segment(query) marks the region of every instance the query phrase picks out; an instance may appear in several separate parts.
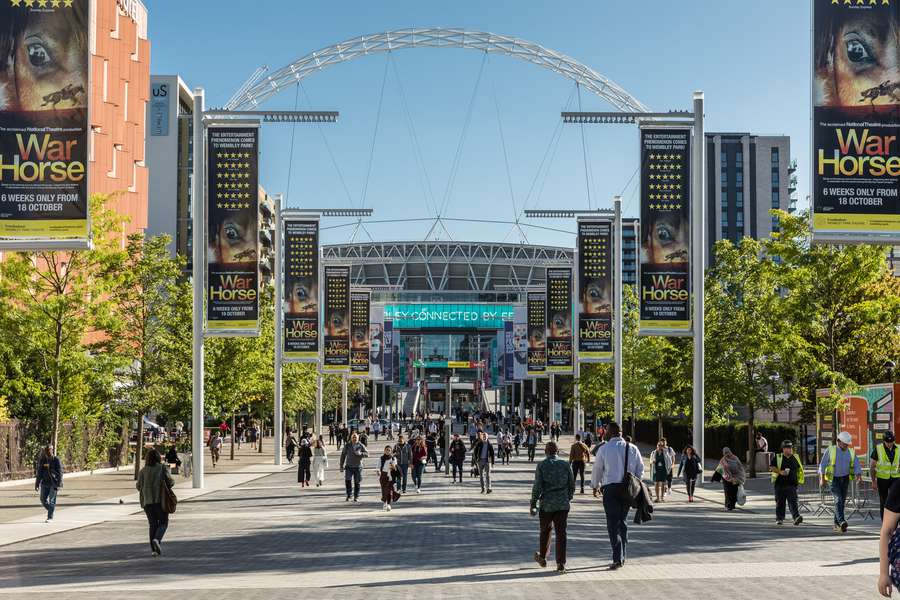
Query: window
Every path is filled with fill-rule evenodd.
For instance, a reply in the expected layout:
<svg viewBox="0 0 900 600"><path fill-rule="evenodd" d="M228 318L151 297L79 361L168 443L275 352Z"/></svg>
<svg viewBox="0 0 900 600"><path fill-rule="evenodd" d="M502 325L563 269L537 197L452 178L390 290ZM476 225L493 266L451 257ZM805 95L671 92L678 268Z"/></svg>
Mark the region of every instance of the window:
<svg viewBox="0 0 900 600"><path fill-rule="evenodd" d="M773 191L772 194L771 207L774 208L781 208L780 201L780 193L777 191Z"/></svg>
<svg viewBox="0 0 900 600"><path fill-rule="evenodd" d="M738 151L735 156L735 161L736 163L740 168L743 164L743 155L742 151Z"/></svg>
<svg viewBox="0 0 900 600"><path fill-rule="evenodd" d="M772 187L777 189L780 185L780 177L778 171L774 170L772 172Z"/></svg>
<svg viewBox="0 0 900 600"><path fill-rule="evenodd" d="M743 172L741 171L737 171L736 173L735 182L736 186L741 187L743 186Z"/></svg>
<svg viewBox="0 0 900 600"><path fill-rule="evenodd" d="M771 161L774 168L778 166L780 159L779 148L776 147L771 149Z"/></svg>
<svg viewBox="0 0 900 600"><path fill-rule="evenodd" d="M727 171L723 169L721 172L721 183L725 186L728 182L728 178Z"/></svg>
<svg viewBox="0 0 900 600"><path fill-rule="evenodd" d="M721 239L728 239L729 235L728 228L726 227L722 227L721 235Z"/></svg>
<svg viewBox="0 0 900 600"><path fill-rule="evenodd" d="M739 230L742 230L744 226L744 216L743 212L738 212L736 216L737 217L736 221L736 225Z"/></svg>
<svg viewBox="0 0 900 600"><path fill-rule="evenodd" d="M728 195L726 191L722 191L721 196L721 206L723 209L727 209L728 205Z"/></svg>
<svg viewBox="0 0 900 600"><path fill-rule="evenodd" d="M743 191L739 190L740 191L736 191L736 206L739 210L743 208Z"/></svg>
<svg viewBox="0 0 900 600"><path fill-rule="evenodd" d="M721 153L720 158L720 162L723 169L723 171L727 164L727 154L725 150L722 150Z"/></svg>
<svg viewBox="0 0 900 600"><path fill-rule="evenodd" d="M721 216L721 225L723 228L727 228L728 224L728 215L724 212Z"/></svg>

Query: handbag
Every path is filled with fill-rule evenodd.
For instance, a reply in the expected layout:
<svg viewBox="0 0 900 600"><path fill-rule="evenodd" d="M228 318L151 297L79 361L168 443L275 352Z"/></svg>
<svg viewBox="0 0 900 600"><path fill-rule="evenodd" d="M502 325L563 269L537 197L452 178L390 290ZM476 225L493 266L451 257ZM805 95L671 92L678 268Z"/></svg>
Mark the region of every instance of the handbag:
<svg viewBox="0 0 900 600"><path fill-rule="evenodd" d="M623 484L622 495L622 500L632 507L637 507L639 502L640 497L643 490L641 480L632 473L628 471L628 464L629 446L631 445L626 442L625 452L624 471L623 477L621 483Z"/></svg>
<svg viewBox="0 0 900 600"><path fill-rule="evenodd" d="M162 482L161 501L161 507L163 511L168 514L172 514L176 512L177 506L177 497L172 489L166 482Z"/></svg>
<svg viewBox="0 0 900 600"><path fill-rule="evenodd" d="M737 499L736 501L737 505L742 506L746 504L747 498L745 490L743 484L739 484L737 492Z"/></svg>

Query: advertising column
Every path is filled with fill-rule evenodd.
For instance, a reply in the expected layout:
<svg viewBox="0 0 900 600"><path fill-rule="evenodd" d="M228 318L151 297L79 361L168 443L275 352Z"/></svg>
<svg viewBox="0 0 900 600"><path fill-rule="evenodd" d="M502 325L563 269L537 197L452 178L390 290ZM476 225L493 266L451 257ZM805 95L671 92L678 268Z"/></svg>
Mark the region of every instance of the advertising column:
<svg viewBox="0 0 900 600"><path fill-rule="evenodd" d="M527 366L527 377L532 378L540 377L546 374L546 292L527 292L527 315L528 337Z"/></svg>
<svg viewBox="0 0 900 600"><path fill-rule="evenodd" d="M384 307L381 305L370 305L369 344L369 368L370 378L374 381L382 381L384 378L384 359L386 355L384 329Z"/></svg>
<svg viewBox="0 0 900 600"><path fill-rule="evenodd" d="M284 360L288 362L317 362L319 354L319 315L318 248L319 224L317 220L284 220L284 295L285 301L284 312Z"/></svg>
<svg viewBox="0 0 900 600"><path fill-rule="evenodd" d="M546 320L547 340L546 371L556 373L573 373L572 305L572 268L546 268L547 299Z"/></svg>
<svg viewBox="0 0 900 600"><path fill-rule="evenodd" d="M370 334L370 293L366 291L358 291L352 290L350 296L350 376L356 378L368 378L370 374L369 338Z"/></svg>
<svg viewBox="0 0 900 600"><path fill-rule="evenodd" d="M391 384L396 382L395 375L394 363L396 355L394 338L393 321L389 319L385 319L383 325L383 379L386 384Z"/></svg>
<svg viewBox="0 0 900 600"><path fill-rule="evenodd" d="M691 329L690 282L690 185L691 130L687 128L641 128L641 216L640 285L640 334L669 336L688 335Z"/></svg>
<svg viewBox="0 0 900 600"><path fill-rule="evenodd" d="M325 266L324 271L324 290L323 357L322 365L323 371L334 372L349 372L350 368L350 266Z"/></svg>
<svg viewBox="0 0 900 600"><path fill-rule="evenodd" d="M609 362L613 359L612 328L612 246L612 224L608 221L585 221L578 222L578 289L579 307L578 330L578 360L585 362Z"/></svg>
<svg viewBox="0 0 900 600"><path fill-rule="evenodd" d="M89 133L88 103L91 23L90 0L68 0L51 2L11 1L0 7L0 50L3 61L0 70L0 249L85 249L89 245L88 191L87 173Z"/></svg>
<svg viewBox="0 0 900 600"><path fill-rule="evenodd" d="M895 241L900 240L900 120L900 79L897 31L900 27L900 0L854 1L813 0L813 100L812 115L813 149L812 198L814 239L854 242Z"/></svg>
<svg viewBox="0 0 900 600"><path fill-rule="evenodd" d="M259 300L258 295L259 280L258 135L258 125L239 126L211 124L207 133L208 178L207 183L208 246L207 257L207 330L209 335L258 335Z"/></svg>

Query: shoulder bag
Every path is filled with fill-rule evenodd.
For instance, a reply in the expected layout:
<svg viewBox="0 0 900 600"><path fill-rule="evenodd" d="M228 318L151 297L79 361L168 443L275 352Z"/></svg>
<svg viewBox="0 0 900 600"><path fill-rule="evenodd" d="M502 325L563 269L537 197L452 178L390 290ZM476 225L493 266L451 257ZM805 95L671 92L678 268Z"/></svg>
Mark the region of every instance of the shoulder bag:
<svg viewBox="0 0 900 600"><path fill-rule="evenodd" d="M177 497L172 489L164 479L161 483L162 488L161 493L161 507L163 511L168 514L175 513L177 508Z"/></svg>
<svg viewBox="0 0 900 600"><path fill-rule="evenodd" d="M630 445L626 441L625 450L625 456L623 477L621 482L623 487L622 492L622 500L628 503L629 506L636 507L642 492L642 484L641 480L628 470L629 449Z"/></svg>

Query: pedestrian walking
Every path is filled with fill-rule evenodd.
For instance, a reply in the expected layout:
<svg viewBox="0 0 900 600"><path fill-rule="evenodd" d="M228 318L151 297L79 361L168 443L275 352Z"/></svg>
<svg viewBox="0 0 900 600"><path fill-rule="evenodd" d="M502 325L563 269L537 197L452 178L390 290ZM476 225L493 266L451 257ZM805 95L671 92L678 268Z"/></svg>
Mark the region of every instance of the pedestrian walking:
<svg viewBox="0 0 900 600"><path fill-rule="evenodd" d="M437 448L439 459L437 464L436 471L440 472L445 466L448 457L446 455L446 435L443 427L441 427L439 436L437 442Z"/></svg>
<svg viewBox="0 0 900 600"><path fill-rule="evenodd" d="M289 431L287 436L286 443L286 456L289 464L293 464L293 459L295 455L297 448L297 441L293 431Z"/></svg>
<svg viewBox="0 0 900 600"><path fill-rule="evenodd" d="M324 484L325 475L325 471L328 465L328 457L324 442L321 437L316 440L312 453L313 457L312 462L312 472L317 488Z"/></svg>
<svg viewBox="0 0 900 600"><path fill-rule="evenodd" d="M580 474L581 481L580 486L580 493L584 494L585 471L586 465L590 457L590 451L587 445L583 442L580 434L576 434L574 442L569 451L569 462L576 481Z"/></svg>
<svg viewBox="0 0 900 600"><path fill-rule="evenodd" d="M697 455L695 449L689 445L684 448L678 471L678 476L683 477L689 502L694 502L694 495L697 478L701 476L702 472L702 465L700 459Z"/></svg>
<svg viewBox="0 0 900 600"><path fill-rule="evenodd" d="M880 531L879 552L879 576L877 586L879 593L885 597L890 597L892 587L900 588L900 573L897 569L897 562L900 558L900 505L900 485L892 485L888 492L884 505L884 514Z"/></svg>
<svg viewBox="0 0 900 600"><path fill-rule="evenodd" d="M160 453L155 449L150 449L147 454L144 467L140 471L136 482L140 503L147 517L149 526L149 540L152 554L157 557L162 553L161 542L168 528L168 514L162 507L163 484L170 489L174 486L174 481L165 465L162 463Z"/></svg>
<svg viewBox="0 0 900 600"><path fill-rule="evenodd" d="M427 453L426 466L429 462L433 462L435 466L435 471L439 470L437 454L436 450L437 442L436 434L430 431L425 438Z"/></svg>
<svg viewBox="0 0 900 600"><path fill-rule="evenodd" d="M877 491L879 498L880 513L883 521L884 507L888 492L894 482L900 481L900 454L897 450L894 433L889 430L882 435L882 442L875 447L870 456L870 473L872 477L873 488Z"/></svg>
<svg viewBox="0 0 900 600"><path fill-rule="evenodd" d="M666 449L665 441L661 439L658 442L657 446L650 454L650 459L652 480L655 485L655 502L664 502L667 483L673 467L672 461L669 454Z"/></svg>
<svg viewBox="0 0 900 600"><path fill-rule="evenodd" d="M452 482L457 483L458 476L458 483L462 485L463 479L463 466L465 462L466 454L466 447L459 434L455 433L451 441L449 451L450 455L449 457L452 473Z"/></svg>
<svg viewBox="0 0 900 600"><path fill-rule="evenodd" d="M630 507L630 500L626 497L625 476L628 471L639 479L643 476L643 460L637 446L626 442L621 435L621 429L618 423L610 422L606 428L607 442L598 449L592 470L591 483L595 495L602 492L607 529L612 548L612 563L610 569L615 570L624 566L627 556L627 525L626 521Z"/></svg>
<svg viewBox="0 0 900 600"><path fill-rule="evenodd" d="M516 456L518 457L520 456L519 449L522 443L523 437L521 431L521 427L517 428L517 429L513 438L513 443Z"/></svg>
<svg viewBox="0 0 900 600"><path fill-rule="evenodd" d="M220 458L220 454L223 443L222 437L220 435L219 431L213 431L208 443L210 451L212 466L215 467Z"/></svg>
<svg viewBox="0 0 900 600"><path fill-rule="evenodd" d="M55 454L53 446L48 444L41 451L35 465L35 491L40 493L40 501L47 513L46 522L49 523L53 521L58 492L63 486L63 468L60 460Z"/></svg>
<svg viewBox="0 0 900 600"><path fill-rule="evenodd" d="M852 435L846 431L841 431L837 437L837 444L831 446L824 452L819 466L820 486L824 487L827 482L830 486L834 501L834 522L833 531L838 532L846 532L848 527L844 512L845 505L850 483L861 476L861 467L852 444Z"/></svg>
<svg viewBox="0 0 900 600"><path fill-rule="evenodd" d="M550 540L551 530L555 530L555 556L558 572L565 573L567 537L566 531L568 515L575 488L575 479L570 465L557 457L558 448L556 443L551 441L545 447L545 459L536 466L530 505L530 512L533 517L539 513L539 547L533 558L541 567L545 567L550 548Z"/></svg>
<svg viewBox="0 0 900 600"><path fill-rule="evenodd" d="M775 455L770 463L771 479L774 487L776 503L776 524L781 525L785 518L785 503L789 506L794 525L802 524L803 519L799 512L797 493L798 486L804 484L804 477L803 466L793 452L793 444L791 440L783 440L781 444L781 452Z"/></svg>
<svg viewBox="0 0 900 600"><path fill-rule="evenodd" d="M394 484L399 492L406 493L409 468L412 461L412 450L411 445L407 442L401 433L398 437L398 442L394 447L393 454L397 461L398 466L398 470L394 478Z"/></svg>
<svg viewBox="0 0 900 600"><path fill-rule="evenodd" d="M716 469L722 481L725 499L725 510L730 512L735 508L738 501L738 494L746 479L746 474L744 466L738 458L728 447L723 447L723 456Z"/></svg>
<svg viewBox="0 0 900 600"><path fill-rule="evenodd" d="M527 448L529 462L534 462L536 448L538 441L538 435L534 428L530 427L526 434L525 440L525 444Z"/></svg>
<svg viewBox="0 0 900 600"><path fill-rule="evenodd" d="M417 494L421 493L422 482L422 478L427 462L427 448L424 436L418 435L412 443L412 478Z"/></svg>
<svg viewBox="0 0 900 600"><path fill-rule="evenodd" d="M383 510L388 511L392 510L392 502L399 498L399 494L394 488L393 478L397 471L397 461L393 454L393 450L391 446L387 444L380 459L379 468L379 480L382 494Z"/></svg>
<svg viewBox="0 0 900 600"><path fill-rule="evenodd" d="M304 437L301 441L298 456L298 481L301 485L301 487L308 487L311 477L311 471L312 451L309 444L309 440Z"/></svg>
<svg viewBox="0 0 900 600"><path fill-rule="evenodd" d="M329 445L335 445L336 429L335 425L333 422L329 424L328 429L329 441Z"/></svg>
<svg viewBox="0 0 900 600"><path fill-rule="evenodd" d="M673 482L674 467L677 457L675 450L668 445L667 440L664 436L661 440L664 444L666 453L669 458L669 462L671 466L667 474L665 494L671 494L672 480Z"/></svg>
<svg viewBox="0 0 900 600"><path fill-rule="evenodd" d="M363 459L369 456L366 447L359 440L359 435L355 432L350 435L349 443L345 444L340 457L340 469L344 474L346 490L346 501L350 501L352 496L353 502L358 502L363 470L362 463Z"/></svg>
<svg viewBox="0 0 900 600"><path fill-rule="evenodd" d="M481 431L472 451L473 464L476 464L478 469L481 487L481 493L492 494L491 472L494 464L495 456L495 452L486 432Z"/></svg>

